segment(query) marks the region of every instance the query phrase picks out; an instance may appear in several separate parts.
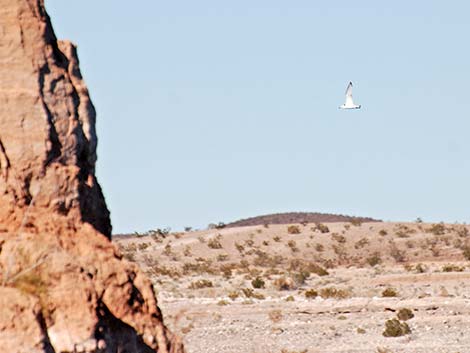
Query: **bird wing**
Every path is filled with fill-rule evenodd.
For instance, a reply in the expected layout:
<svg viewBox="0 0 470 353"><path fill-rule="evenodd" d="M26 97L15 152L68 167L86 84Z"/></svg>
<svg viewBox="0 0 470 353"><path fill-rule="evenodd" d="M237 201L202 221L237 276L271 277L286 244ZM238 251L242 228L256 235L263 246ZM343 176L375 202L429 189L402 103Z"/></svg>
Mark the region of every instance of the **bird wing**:
<svg viewBox="0 0 470 353"><path fill-rule="evenodd" d="M346 95L345 105L354 105L352 94L352 82L349 82L345 93Z"/></svg>

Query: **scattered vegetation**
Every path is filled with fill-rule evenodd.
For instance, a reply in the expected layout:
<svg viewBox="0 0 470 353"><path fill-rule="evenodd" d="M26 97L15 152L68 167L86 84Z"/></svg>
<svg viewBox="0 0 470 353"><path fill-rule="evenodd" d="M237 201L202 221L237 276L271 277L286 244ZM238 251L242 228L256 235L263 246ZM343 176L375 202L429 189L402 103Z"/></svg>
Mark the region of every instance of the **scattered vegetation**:
<svg viewBox="0 0 470 353"><path fill-rule="evenodd" d="M220 233L218 236L210 239L209 240L207 244L209 248L214 249L222 249L222 245L220 241L221 237Z"/></svg>
<svg viewBox="0 0 470 353"><path fill-rule="evenodd" d="M329 233L330 230L329 230L328 226L327 226L322 223L316 223L315 231L316 230L317 230L321 233Z"/></svg>
<svg viewBox="0 0 470 353"><path fill-rule="evenodd" d="M373 267L381 263L382 259L381 261L380 253L376 252L366 259L366 260L369 265Z"/></svg>

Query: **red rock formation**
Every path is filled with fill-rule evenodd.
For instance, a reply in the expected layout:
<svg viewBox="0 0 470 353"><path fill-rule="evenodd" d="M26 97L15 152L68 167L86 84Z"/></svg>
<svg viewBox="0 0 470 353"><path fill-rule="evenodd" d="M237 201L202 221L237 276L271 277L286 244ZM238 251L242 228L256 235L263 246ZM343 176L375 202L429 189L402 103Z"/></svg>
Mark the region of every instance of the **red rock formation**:
<svg viewBox="0 0 470 353"><path fill-rule="evenodd" d="M97 140L95 128L95 111L81 76L75 49L71 43L57 41L42 1L24 0L0 0L0 27L2 31L0 53L0 222L15 228L20 224L27 208L31 218L43 219L35 225L45 230L52 229L55 223L66 217L68 224L86 222L105 235L110 236L111 228L108 211L99 185L94 174L95 169ZM44 214L48 214L48 222L44 222Z"/></svg>
<svg viewBox="0 0 470 353"><path fill-rule="evenodd" d="M79 70L75 47L70 42L57 42L42 0L0 0L0 261L0 351L12 353L31 353L86 352L90 353L145 352L176 353L183 352L183 347L179 339L166 329L150 282L136 266L124 260L109 239L111 228L105 201L94 174L96 154L95 112Z"/></svg>

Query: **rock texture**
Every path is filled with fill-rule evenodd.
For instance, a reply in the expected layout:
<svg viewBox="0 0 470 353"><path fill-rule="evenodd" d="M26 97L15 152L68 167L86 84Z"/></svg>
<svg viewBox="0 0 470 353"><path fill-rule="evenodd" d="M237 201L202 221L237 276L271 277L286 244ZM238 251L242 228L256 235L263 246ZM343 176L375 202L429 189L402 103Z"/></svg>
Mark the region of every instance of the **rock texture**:
<svg viewBox="0 0 470 353"><path fill-rule="evenodd" d="M0 26L1 30L0 65L0 222L11 229L17 229L23 220L27 209L30 218L39 218L35 226L47 231L52 230L57 223L66 220L67 224L86 222L105 235L110 236L111 230L109 215L101 189L94 175L95 168L97 139L95 128L95 111L80 73L75 47L69 42L57 41L42 1L24 0L0 0Z"/></svg>
<svg viewBox="0 0 470 353"><path fill-rule="evenodd" d="M11 353L49 353L68 352L109 353L125 352L130 353L183 353L182 343L164 325L151 283L136 266L124 260L119 252L110 242L111 227L107 208L99 185L94 175L96 158L95 112L79 70L76 49L71 43L56 40L42 0L0 0L0 271L0 350Z"/></svg>

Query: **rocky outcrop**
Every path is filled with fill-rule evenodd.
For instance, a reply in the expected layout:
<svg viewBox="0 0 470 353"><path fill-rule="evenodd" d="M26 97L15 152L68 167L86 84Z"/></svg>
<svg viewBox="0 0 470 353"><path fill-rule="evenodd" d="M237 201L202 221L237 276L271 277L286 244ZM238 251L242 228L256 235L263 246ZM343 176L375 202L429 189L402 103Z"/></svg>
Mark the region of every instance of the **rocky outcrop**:
<svg viewBox="0 0 470 353"><path fill-rule="evenodd" d="M164 325L151 283L136 266L124 260L119 252L110 242L111 226L104 198L95 176L96 150L95 112L79 70L76 48L69 42L56 40L42 0L0 0L0 157L0 350L11 353L51 353L68 352L109 353L125 352L130 353L183 353L182 343Z"/></svg>
<svg viewBox="0 0 470 353"><path fill-rule="evenodd" d="M26 209L31 219L38 219L34 226L47 231L52 230L57 223L65 220L68 225L86 222L105 235L110 236L111 230L109 215L101 189L95 177L96 150L95 111L80 73L75 47L69 42L57 41L42 1L24 0L0 0L0 27L2 31L0 53L0 222L10 229L16 229L22 223Z"/></svg>

